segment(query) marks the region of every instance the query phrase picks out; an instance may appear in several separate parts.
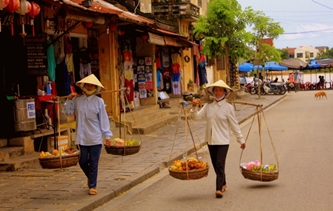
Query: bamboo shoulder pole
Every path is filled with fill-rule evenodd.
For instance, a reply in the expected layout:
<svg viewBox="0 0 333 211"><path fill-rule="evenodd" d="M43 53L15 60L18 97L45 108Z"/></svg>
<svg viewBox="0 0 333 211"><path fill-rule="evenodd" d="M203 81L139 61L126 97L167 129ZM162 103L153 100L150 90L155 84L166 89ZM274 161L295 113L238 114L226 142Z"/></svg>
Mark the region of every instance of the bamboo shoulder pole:
<svg viewBox="0 0 333 211"><path fill-rule="evenodd" d="M114 90L107 90L100 92L95 93L95 95L107 93L118 92L123 91L126 89L124 88L120 89ZM58 99L64 99L68 97L69 96L57 96Z"/></svg>

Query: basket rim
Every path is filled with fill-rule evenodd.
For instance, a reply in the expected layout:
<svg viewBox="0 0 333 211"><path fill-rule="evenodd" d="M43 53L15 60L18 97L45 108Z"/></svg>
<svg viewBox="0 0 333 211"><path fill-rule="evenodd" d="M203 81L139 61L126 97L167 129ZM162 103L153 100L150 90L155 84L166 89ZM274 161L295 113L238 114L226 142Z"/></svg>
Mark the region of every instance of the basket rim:
<svg viewBox="0 0 333 211"><path fill-rule="evenodd" d="M47 156L49 157L39 158L39 160L47 160L56 159L60 159L60 157L61 156ZM64 158L74 157L79 156L79 152L74 152L76 153L66 155L62 155L61 157Z"/></svg>
<svg viewBox="0 0 333 211"><path fill-rule="evenodd" d="M204 171L208 169L209 169L209 165L206 166L206 167L198 169L186 170L178 171L180 170L172 170L171 167L168 168L170 172L181 173L183 173L190 172L188 173L192 172L190 173L195 172L199 172Z"/></svg>
<svg viewBox="0 0 333 211"><path fill-rule="evenodd" d="M105 144L104 143L105 148L112 148L117 149L132 148L136 148L141 147L141 144L134 146L118 146L112 145L108 146Z"/></svg>
<svg viewBox="0 0 333 211"><path fill-rule="evenodd" d="M262 174L260 173L265 174L274 174L279 173L279 170L277 169L274 171L267 172L261 171L254 171L247 169L243 168L245 167L240 166L240 170L241 168L242 172L246 172L256 174Z"/></svg>

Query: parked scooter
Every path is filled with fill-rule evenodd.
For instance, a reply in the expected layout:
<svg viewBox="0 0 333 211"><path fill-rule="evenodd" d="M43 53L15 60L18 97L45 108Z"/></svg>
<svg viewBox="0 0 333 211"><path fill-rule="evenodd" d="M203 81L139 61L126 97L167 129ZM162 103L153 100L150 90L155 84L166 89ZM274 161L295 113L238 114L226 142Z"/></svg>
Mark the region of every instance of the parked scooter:
<svg viewBox="0 0 333 211"><path fill-rule="evenodd" d="M283 83L279 83L275 82L271 83L267 82L264 82L263 85L263 89L266 94L269 94L282 95L286 93L286 89Z"/></svg>

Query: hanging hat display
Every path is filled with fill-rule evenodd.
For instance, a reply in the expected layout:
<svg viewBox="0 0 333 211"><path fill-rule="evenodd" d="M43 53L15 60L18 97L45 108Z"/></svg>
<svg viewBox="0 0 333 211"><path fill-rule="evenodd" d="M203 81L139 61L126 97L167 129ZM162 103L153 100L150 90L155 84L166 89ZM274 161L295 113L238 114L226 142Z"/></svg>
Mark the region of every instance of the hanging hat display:
<svg viewBox="0 0 333 211"><path fill-rule="evenodd" d="M21 19L22 31L21 36L24 37L26 36L25 29L25 14L29 12L31 8L31 4L27 1L26 0L22 0L20 1L20 5L19 7L15 12L21 15Z"/></svg>
<svg viewBox="0 0 333 211"><path fill-rule="evenodd" d="M222 80L218 80L218 81L210 85L209 85L206 87L206 91L209 95L214 96L213 92L213 88L216 87L221 87L231 91L233 90Z"/></svg>
<svg viewBox="0 0 333 211"><path fill-rule="evenodd" d="M9 0L0 0L0 10L1 10L6 7L9 3ZM2 22L0 17L0 33L2 30Z"/></svg>
<svg viewBox="0 0 333 211"><path fill-rule="evenodd" d="M9 0L8 6L6 8L9 12L14 13L20 6L20 1L18 0ZM11 20L11 35L14 36L14 27L13 20Z"/></svg>
<svg viewBox="0 0 333 211"><path fill-rule="evenodd" d="M94 74L90 74L90 75L77 82L76 81L76 85L80 87L81 89L83 88L85 83L92 84L98 86L97 92L99 92L103 89L105 89L104 87Z"/></svg>
<svg viewBox="0 0 333 211"><path fill-rule="evenodd" d="M34 19L40 12L40 6L34 2L33 1L29 4L31 4L31 8L28 14L31 19L30 20L30 24L32 28L32 34L33 38L35 36L34 23Z"/></svg>

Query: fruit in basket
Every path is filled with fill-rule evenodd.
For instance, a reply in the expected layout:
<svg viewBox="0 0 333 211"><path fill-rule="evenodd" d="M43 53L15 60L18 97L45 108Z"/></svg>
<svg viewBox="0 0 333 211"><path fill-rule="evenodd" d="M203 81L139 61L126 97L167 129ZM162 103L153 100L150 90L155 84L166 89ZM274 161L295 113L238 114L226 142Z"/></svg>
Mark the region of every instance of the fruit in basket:
<svg viewBox="0 0 333 211"><path fill-rule="evenodd" d="M124 146L125 142L123 139L119 138L116 138L112 140L111 145L118 146Z"/></svg>
<svg viewBox="0 0 333 211"><path fill-rule="evenodd" d="M267 173L277 171L277 168L275 164L271 164L269 165L263 165L257 166L253 166L251 170L257 172L269 172Z"/></svg>
<svg viewBox="0 0 333 211"><path fill-rule="evenodd" d="M253 168L255 168L261 165L261 163L257 160L255 161L251 161L246 164L246 169L249 170L253 170Z"/></svg>
<svg viewBox="0 0 333 211"><path fill-rule="evenodd" d="M175 160L171 166L170 169L173 170L182 171L198 169L205 168L207 167L207 163L204 162L195 158L191 158L186 161L182 160Z"/></svg>
<svg viewBox="0 0 333 211"><path fill-rule="evenodd" d="M105 144L108 146L117 146L121 147L126 146L136 146L140 145L140 142L136 139L129 139L125 140L120 138L116 138L111 141L110 145L108 145L108 143Z"/></svg>
<svg viewBox="0 0 333 211"><path fill-rule="evenodd" d="M54 149L52 152L52 155L56 156L61 154L60 153L58 150Z"/></svg>

